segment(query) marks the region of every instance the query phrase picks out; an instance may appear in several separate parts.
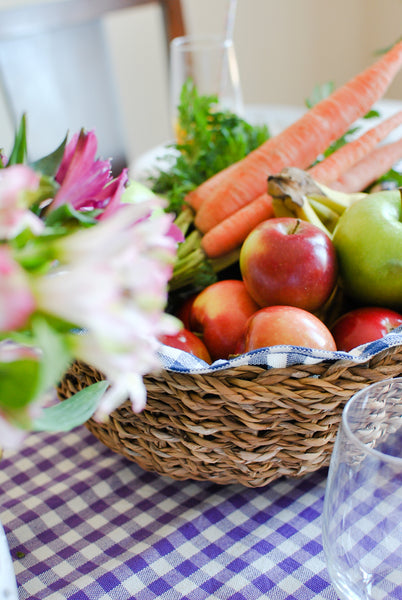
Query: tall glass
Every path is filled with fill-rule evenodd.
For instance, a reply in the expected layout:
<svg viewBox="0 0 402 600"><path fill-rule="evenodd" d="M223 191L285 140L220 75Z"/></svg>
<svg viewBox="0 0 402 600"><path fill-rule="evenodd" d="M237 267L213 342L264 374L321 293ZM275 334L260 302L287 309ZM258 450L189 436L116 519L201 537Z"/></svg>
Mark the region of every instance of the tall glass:
<svg viewBox="0 0 402 600"><path fill-rule="evenodd" d="M193 36L189 35L173 39L170 48L170 84L172 121L176 133L177 108L180 103L180 97L184 83L190 80L195 86L199 95L215 95L218 99L218 107L222 109L228 109L237 114L241 115L243 111L243 106L239 72L233 41L223 36L213 35Z"/></svg>
<svg viewBox="0 0 402 600"><path fill-rule="evenodd" d="M381 381L365 388L350 399L345 408L331 459L325 496L323 519L323 544L329 573L335 589L342 600L394 600L402 598L402 377Z"/></svg>

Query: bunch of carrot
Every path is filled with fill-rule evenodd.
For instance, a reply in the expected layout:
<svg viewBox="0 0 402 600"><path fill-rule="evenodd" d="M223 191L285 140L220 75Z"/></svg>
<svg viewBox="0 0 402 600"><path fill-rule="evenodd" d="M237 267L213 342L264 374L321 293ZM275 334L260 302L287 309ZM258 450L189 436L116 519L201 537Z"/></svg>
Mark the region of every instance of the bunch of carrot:
<svg viewBox="0 0 402 600"><path fill-rule="evenodd" d="M319 182L347 192L360 191L392 167L402 156L402 140L377 147L380 141L402 123L402 112L399 112L341 148L314 166L309 168L329 146L346 132L355 121L365 115L378 100L382 97L402 65L402 41L400 41L373 64L312 108L297 121L276 136L269 139L243 159L220 172L189 193L185 201L195 210L195 225L203 235L202 246L206 254L211 258L222 256L239 247L252 229L262 221L274 216L272 201L267 192L267 179L269 175L277 174L285 167L291 166L309 170L310 175Z"/></svg>

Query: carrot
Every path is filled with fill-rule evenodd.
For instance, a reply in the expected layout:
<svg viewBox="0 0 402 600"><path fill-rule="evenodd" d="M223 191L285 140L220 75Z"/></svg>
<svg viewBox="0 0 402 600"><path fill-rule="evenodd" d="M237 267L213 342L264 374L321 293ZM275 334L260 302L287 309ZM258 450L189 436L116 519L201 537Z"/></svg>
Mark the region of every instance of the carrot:
<svg viewBox="0 0 402 600"><path fill-rule="evenodd" d="M251 231L260 223L275 216L272 199L269 195L265 192L251 203L245 206L222 221L202 236L201 245L204 251L209 258L217 258L226 254L239 247L243 242Z"/></svg>
<svg viewBox="0 0 402 600"><path fill-rule="evenodd" d="M276 136L268 140L236 164L214 192L204 199L195 219L196 226L204 233L228 216L263 193L266 189L268 175L277 173L287 166L293 166L303 169L308 168L320 153L324 152L327 147L347 131L351 124L368 112L374 103L381 98L402 65L402 40L372 65L313 107L298 120Z"/></svg>
<svg viewBox="0 0 402 600"><path fill-rule="evenodd" d="M208 197L214 191L227 175L232 167L234 168L235 164L231 164L225 169L221 170L212 177L207 180L202 184L187 194L184 200L194 211L198 211L200 208L203 201L204 197ZM202 193L199 193L201 189Z"/></svg>
<svg viewBox="0 0 402 600"><path fill-rule="evenodd" d="M402 123L402 112L401 110L376 126L370 129L358 138L349 142L308 170L309 175L318 182L328 185L335 181L345 172L371 151L382 140L397 127Z"/></svg>
<svg viewBox="0 0 402 600"><path fill-rule="evenodd" d="M342 175L337 181L331 183L331 188L348 193L358 192L364 190L378 179L394 166L396 162L402 159L402 139L387 144L381 145L376 148Z"/></svg>

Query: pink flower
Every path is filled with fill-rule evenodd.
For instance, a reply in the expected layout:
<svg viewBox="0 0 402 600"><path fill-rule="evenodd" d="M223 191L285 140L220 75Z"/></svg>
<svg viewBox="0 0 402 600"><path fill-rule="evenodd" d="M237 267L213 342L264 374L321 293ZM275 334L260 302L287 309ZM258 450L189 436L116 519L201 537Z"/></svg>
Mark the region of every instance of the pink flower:
<svg viewBox="0 0 402 600"><path fill-rule="evenodd" d="M55 177L60 186L53 201L49 207L50 211L64 204L69 204L77 210L105 209L106 207L119 204L124 185L127 181L127 169L123 171L117 179L113 179L111 172L111 165L109 160L96 160L97 144L97 139L94 132L87 133L82 130L79 134L75 134L67 145L60 165Z"/></svg>
<svg viewBox="0 0 402 600"><path fill-rule="evenodd" d="M178 243L183 242L185 238L182 232L178 226L174 223L172 222L170 227L168 231L168 236L169 236Z"/></svg>
<svg viewBox="0 0 402 600"><path fill-rule="evenodd" d="M0 246L0 331L9 331L21 329L26 325L29 318L35 309L35 301L31 290L29 281L26 276L24 271L17 262L13 259L11 251L8 246Z"/></svg>
<svg viewBox="0 0 402 600"><path fill-rule="evenodd" d="M99 217L99 221L109 217L121 206L121 199L128 180L128 170L124 168L119 177L113 180L104 188L99 196L100 201L103 196L103 205L106 207Z"/></svg>
<svg viewBox="0 0 402 600"><path fill-rule="evenodd" d="M30 200L28 193L37 190L39 183L39 176L31 169L24 165L17 164L9 167L0 169L0 239L9 239L15 236L26 227L30 228L35 232L40 232L43 228L43 223L29 209Z"/></svg>
<svg viewBox="0 0 402 600"><path fill-rule="evenodd" d="M24 346L16 343L10 340L4 340L0 342L0 363L7 363L14 362L20 360L29 360L38 361L40 356L40 351L35 348L28 346Z"/></svg>

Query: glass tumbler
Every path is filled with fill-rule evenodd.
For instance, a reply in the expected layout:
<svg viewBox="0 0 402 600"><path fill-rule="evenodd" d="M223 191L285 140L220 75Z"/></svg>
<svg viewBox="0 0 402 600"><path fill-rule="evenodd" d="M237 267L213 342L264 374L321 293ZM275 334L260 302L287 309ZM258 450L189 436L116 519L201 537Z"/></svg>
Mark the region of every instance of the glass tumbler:
<svg viewBox="0 0 402 600"><path fill-rule="evenodd" d="M233 41L218 35L204 35L196 36L190 35L172 39L170 47L170 78L171 112L174 129L176 133L177 108L180 103L180 98L184 83L190 80L195 87L199 95L215 95L218 100L218 108L227 109L242 116L243 107L241 87L238 66Z"/></svg>
<svg viewBox="0 0 402 600"><path fill-rule="evenodd" d="M334 587L342 600L402 600L402 378L387 379L371 385L355 394L346 404L331 459L325 495L323 518L323 545L329 573Z"/></svg>

